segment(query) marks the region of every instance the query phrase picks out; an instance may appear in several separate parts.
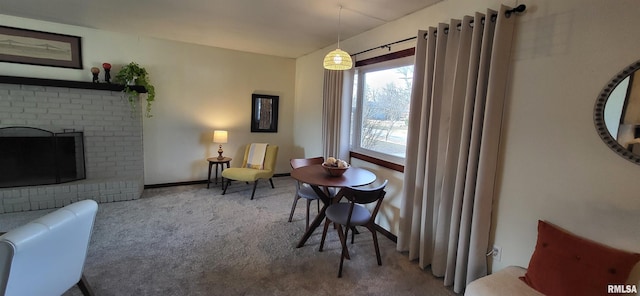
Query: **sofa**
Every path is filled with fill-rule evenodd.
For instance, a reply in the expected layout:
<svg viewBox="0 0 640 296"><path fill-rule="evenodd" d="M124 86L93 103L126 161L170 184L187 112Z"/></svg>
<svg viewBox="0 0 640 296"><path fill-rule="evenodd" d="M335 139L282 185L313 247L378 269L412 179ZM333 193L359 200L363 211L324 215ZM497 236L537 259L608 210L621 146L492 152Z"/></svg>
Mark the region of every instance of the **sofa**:
<svg viewBox="0 0 640 296"><path fill-rule="evenodd" d="M490 275L483 277L472 282L468 285L464 294L466 296L500 295L539 296L544 295L528 285L521 278L525 276L527 269L519 266L509 266ZM640 295L634 292L632 287L627 287L627 285L635 285L636 289L640 288L640 264L636 264L629 277L624 287L615 287L620 288L629 289L632 295Z"/></svg>
<svg viewBox="0 0 640 296"><path fill-rule="evenodd" d="M97 203L92 200L84 200L73 203L14 229L0 236L0 295L11 296L34 295L61 295L76 284L84 295L93 295L93 291L83 275L83 270L94 222L98 207Z"/></svg>
<svg viewBox="0 0 640 296"><path fill-rule="evenodd" d="M493 274L483 277L472 282L466 287L465 296L499 295L512 295L535 296L539 296L544 295L526 284L526 283L519 278L524 276L526 272L525 268L517 266L509 266Z"/></svg>
<svg viewBox="0 0 640 296"><path fill-rule="evenodd" d="M509 266L494 273L471 282L466 288L464 296L494 295L584 295L635 294L640 286L640 254L617 249L574 235L565 230L545 221L538 221L538 236L536 246L527 268L516 266Z"/></svg>

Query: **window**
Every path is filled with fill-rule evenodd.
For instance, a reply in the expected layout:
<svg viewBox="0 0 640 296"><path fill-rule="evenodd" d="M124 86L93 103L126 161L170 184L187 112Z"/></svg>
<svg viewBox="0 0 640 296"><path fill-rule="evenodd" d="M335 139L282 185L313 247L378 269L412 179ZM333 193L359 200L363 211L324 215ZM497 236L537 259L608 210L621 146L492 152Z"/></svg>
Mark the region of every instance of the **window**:
<svg viewBox="0 0 640 296"><path fill-rule="evenodd" d="M413 74L413 55L357 67L354 82L354 95L352 103L351 149L354 152L397 164L404 164L408 124L410 100Z"/></svg>

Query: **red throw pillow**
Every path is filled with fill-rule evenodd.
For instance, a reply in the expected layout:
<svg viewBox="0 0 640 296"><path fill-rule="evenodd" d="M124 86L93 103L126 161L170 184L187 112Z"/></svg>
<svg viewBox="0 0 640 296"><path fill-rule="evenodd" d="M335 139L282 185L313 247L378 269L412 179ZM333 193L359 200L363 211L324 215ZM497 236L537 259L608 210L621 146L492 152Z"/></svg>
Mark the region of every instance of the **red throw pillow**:
<svg viewBox="0 0 640 296"><path fill-rule="evenodd" d="M557 295L603 295L607 294L608 285L617 284L625 284L632 269L640 259L640 254L628 252L612 248L574 235L553 225L539 220L537 243L526 273L521 279L534 289L548 296Z"/></svg>

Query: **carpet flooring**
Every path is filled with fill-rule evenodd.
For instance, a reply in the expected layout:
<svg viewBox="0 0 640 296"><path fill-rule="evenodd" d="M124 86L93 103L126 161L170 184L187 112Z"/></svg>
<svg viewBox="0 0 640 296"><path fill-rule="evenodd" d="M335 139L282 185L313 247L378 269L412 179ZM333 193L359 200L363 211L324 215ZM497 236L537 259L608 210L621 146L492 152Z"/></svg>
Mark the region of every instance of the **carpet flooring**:
<svg viewBox="0 0 640 296"><path fill-rule="evenodd" d="M223 197L219 185L208 189L204 184L147 189L139 200L100 204L85 266L85 275L98 296L112 295L456 295L428 270L422 270L404 254L395 250L395 243L379 234L382 266L377 266L371 234L363 227L350 249L351 260L345 260L342 278L337 278L341 247L336 230L330 227L323 253L318 251L322 229L318 228L303 247L295 248L305 229L305 201L300 200L292 223L287 222L295 189L295 181L289 177L274 178L275 189L271 189L267 182L260 183L254 200L250 200L251 186L241 182L234 182ZM53 211L44 210L16 213L0 214L0 231L7 231ZM64 296L81 295L77 288L72 288ZM315 202L311 210L315 214Z"/></svg>

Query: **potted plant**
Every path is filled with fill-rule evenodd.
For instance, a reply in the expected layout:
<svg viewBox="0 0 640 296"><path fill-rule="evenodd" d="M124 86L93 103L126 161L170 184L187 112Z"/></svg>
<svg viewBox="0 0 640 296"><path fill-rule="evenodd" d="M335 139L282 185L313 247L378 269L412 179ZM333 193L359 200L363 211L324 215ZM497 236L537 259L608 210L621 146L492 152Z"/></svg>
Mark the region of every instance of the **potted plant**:
<svg viewBox="0 0 640 296"><path fill-rule="evenodd" d="M147 102L145 116L147 117L151 117L151 106L155 96L155 87L150 83L149 75L145 68L134 62L130 62L130 63L122 67L115 77L117 83L124 84L124 90L128 95L128 99L134 111L136 107L136 99L140 94L133 88L130 86L136 85L144 87L147 91L146 100Z"/></svg>

